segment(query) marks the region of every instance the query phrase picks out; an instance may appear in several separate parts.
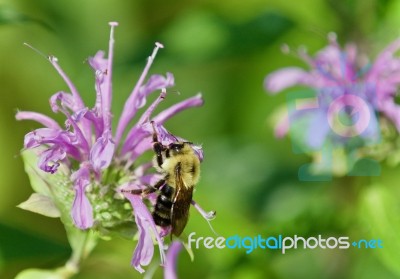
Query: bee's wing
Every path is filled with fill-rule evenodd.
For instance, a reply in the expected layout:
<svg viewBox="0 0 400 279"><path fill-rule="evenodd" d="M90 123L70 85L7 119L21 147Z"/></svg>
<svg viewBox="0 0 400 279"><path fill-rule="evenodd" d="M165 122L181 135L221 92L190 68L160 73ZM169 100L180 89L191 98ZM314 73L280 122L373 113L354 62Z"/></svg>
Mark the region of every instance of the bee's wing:
<svg viewBox="0 0 400 279"><path fill-rule="evenodd" d="M182 232L187 224L189 213L190 206L192 199L193 189L193 185L186 186L183 181L181 171L181 166L179 162L175 168L175 184L176 186L171 213L172 234L179 236Z"/></svg>

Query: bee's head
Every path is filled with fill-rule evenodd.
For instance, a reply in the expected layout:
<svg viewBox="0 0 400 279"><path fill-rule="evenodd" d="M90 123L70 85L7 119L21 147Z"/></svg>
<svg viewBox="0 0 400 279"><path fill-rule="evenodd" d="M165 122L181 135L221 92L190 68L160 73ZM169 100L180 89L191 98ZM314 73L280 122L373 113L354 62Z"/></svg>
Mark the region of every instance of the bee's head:
<svg viewBox="0 0 400 279"><path fill-rule="evenodd" d="M193 150L191 146L189 145L193 143L187 142L177 142L169 144L169 148L172 153L176 155L179 154L188 154L193 152Z"/></svg>

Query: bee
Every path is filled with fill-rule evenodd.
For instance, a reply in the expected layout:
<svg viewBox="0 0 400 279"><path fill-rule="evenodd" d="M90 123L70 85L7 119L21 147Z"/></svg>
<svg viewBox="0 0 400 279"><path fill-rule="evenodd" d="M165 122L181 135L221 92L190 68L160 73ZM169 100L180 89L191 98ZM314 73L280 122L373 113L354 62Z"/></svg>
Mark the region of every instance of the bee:
<svg viewBox="0 0 400 279"><path fill-rule="evenodd" d="M190 205L192 201L193 191L195 186L198 182L200 177L200 160L191 146L191 142L176 141L168 145L164 145L158 140L158 136L154 126L154 122L152 120L153 130L153 148L155 155L153 159L153 165L159 173L163 174L163 178L154 185L145 190L146 194L159 190L159 194L156 201L152 215L155 224L161 227L166 227L171 226L171 235L180 236L184 229L188 221Z"/></svg>

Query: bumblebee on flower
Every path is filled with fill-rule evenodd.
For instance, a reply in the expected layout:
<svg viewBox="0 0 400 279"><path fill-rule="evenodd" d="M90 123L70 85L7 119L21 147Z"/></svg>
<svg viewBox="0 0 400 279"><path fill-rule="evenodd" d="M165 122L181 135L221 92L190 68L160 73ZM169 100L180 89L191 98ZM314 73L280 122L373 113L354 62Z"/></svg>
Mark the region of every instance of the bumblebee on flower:
<svg viewBox="0 0 400 279"><path fill-rule="evenodd" d="M185 140L172 135L163 127L166 121L181 111L193 107L199 107L204 103L200 94L180 102L153 116L155 109L167 95L167 88L174 86L174 76L170 73L164 75L152 75L145 81L148 72L162 44L157 43L139 79L125 103L115 131L113 133L111 108L112 96L112 67L114 44L114 30L118 23L110 22L111 27L108 56L102 50L87 60L94 72L96 99L92 109L85 105L77 89L58 64L57 57L48 57L49 61L64 80L70 92L59 91L50 98L50 104L54 113L62 112L66 118L64 127L51 118L40 113L20 110L15 117L19 120L33 120L45 126L26 134L23 148L35 151L39 169L54 176L63 182L50 187L63 187L62 196L57 189L49 197L62 213L67 208L70 212L70 216L62 218L65 226L73 225L81 230L94 230L102 236L108 236L111 231L117 231L121 225L132 224L132 208L137 228L138 242L131 264L140 272L144 272L142 266L150 263L154 253L153 237L155 237L159 246L162 266L165 259L163 238L170 230L170 226L157 227L153 217L142 199L147 199L155 206L158 193L150 193L146 195L134 193L133 189L142 190L155 185L163 178L163 174L152 171L152 162L137 163L137 159L147 152L152 150L156 134L159 145L164 148L178 142L187 143L189 149L199 162L204 158L201 146L190 144ZM154 92L159 92L158 98L146 108L147 97ZM144 109L137 121L133 122L140 109ZM212 217L200 209L203 216L208 219ZM126 199L130 202L131 207L126 207ZM167 186L159 185L161 191ZM192 202L198 207L192 200L190 195L189 206ZM62 175L58 172L62 167Z"/></svg>

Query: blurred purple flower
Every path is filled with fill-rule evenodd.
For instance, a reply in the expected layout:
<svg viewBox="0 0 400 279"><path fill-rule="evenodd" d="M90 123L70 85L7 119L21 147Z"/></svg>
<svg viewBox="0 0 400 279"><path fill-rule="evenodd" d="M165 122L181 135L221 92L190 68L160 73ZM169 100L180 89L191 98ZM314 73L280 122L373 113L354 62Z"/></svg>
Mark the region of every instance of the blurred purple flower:
<svg viewBox="0 0 400 279"><path fill-rule="evenodd" d="M302 85L316 90L315 101L306 101L303 105L312 109L295 110L291 112L277 124L275 133L278 138L288 134L290 122L297 121L302 118L308 117L307 140L309 146L313 149L319 149L326 139L334 137L337 142L343 142L356 134L366 141L371 140L376 142L379 135L378 119L375 114L379 112L392 121L400 132L400 108L395 102L394 98L396 94L397 87L400 83L400 59L393 56L400 47L400 40L396 41L387 47L377 58L375 62L371 64L363 57L358 54L355 45L351 44L342 49L337 42L335 34L329 34L329 45L322 49L313 57L309 56L304 50L299 51L298 55L310 68L309 72L297 67L290 67L278 70L268 75L265 80L265 89L271 93L276 93L293 86ZM334 114L340 113L340 108L353 123L358 122L358 126L354 124L355 132L350 134L348 129L342 132L333 123ZM284 51L288 51L286 46Z"/></svg>
<svg viewBox="0 0 400 279"><path fill-rule="evenodd" d="M117 173L120 178L116 181L108 181L106 186L113 185L114 189L121 193L120 189L142 189L157 182L160 178L159 173L146 173L152 165L150 161L140 165L134 164L137 158L152 148L152 127L149 120L154 120L161 141L166 144L180 139L172 135L163 127L164 122L181 111L193 107L197 107L203 105L203 100L200 94L176 104L154 116L151 115L157 106L166 96L166 88L174 86L174 77L170 72L165 75L152 75L145 81L148 72L158 50L164 46L156 42L156 46L135 86L126 102L120 117L114 135L111 128L112 118L111 110L112 90L112 67L114 40L114 29L117 23L111 22L108 58L104 57L105 53L101 51L97 52L94 57L87 59L94 72L96 97L94 108L90 109L84 104L80 95L74 85L60 67L56 57L48 57L49 61L58 72L68 86L70 93L61 91L50 97L50 104L53 111L62 113L66 116L65 127L60 126L57 122L49 117L39 113L26 111L19 111L16 115L16 120L33 120L45 126L29 133L25 136L24 145L25 149L33 149L43 145L46 149L39 154L38 167L42 170L49 173L55 173L60 165L65 163L69 167L77 165L79 169L71 170L70 182L73 186L74 198L71 211L71 215L74 225L81 229L91 228L96 222L100 222L94 214L92 204L98 202L101 196L91 199L89 194L96 186L100 187L104 180L103 174L112 172ZM168 229L157 228L150 212L142 200L144 197L123 192L123 196L131 203L138 231L139 239L131 264L139 271L143 272L142 265L148 265L153 256L154 250L153 237L157 240L160 251L162 264L164 264L164 255L163 236L168 233ZM147 107L136 122L132 123L137 117L137 111L146 105L147 98L152 92L161 90L159 97ZM204 157L200 146L192 145L201 160ZM146 197L150 202L155 203L156 197L154 192Z"/></svg>

